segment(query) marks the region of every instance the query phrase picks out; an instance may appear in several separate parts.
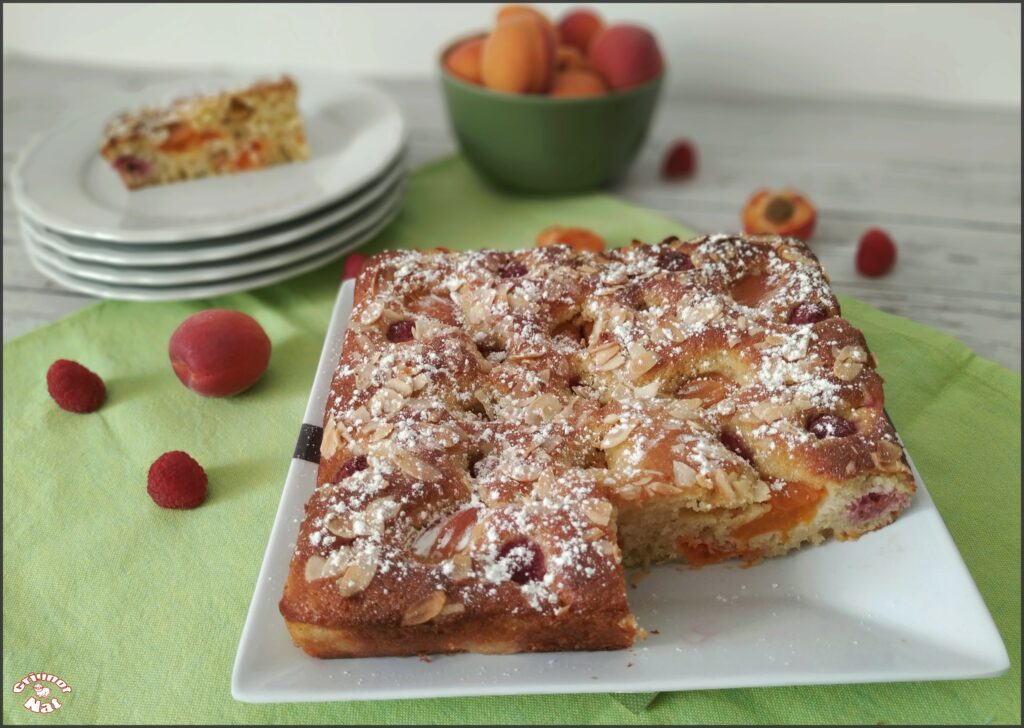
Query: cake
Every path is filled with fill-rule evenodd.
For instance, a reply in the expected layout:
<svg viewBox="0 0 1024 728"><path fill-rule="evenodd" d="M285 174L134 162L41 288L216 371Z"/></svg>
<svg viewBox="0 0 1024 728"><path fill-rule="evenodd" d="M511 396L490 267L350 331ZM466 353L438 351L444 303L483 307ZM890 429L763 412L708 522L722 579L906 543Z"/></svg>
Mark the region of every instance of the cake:
<svg viewBox="0 0 1024 728"><path fill-rule="evenodd" d="M355 283L355 302L325 410L317 486L306 506L280 608L294 641L311 656L330 657L440 653L618 649L629 646L642 633L626 600L623 568L676 560L696 567L733 558L752 563L831 538L852 539L891 523L908 504L916 487L902 447L884 411L882 382L862 334L843 318L823 269L803 242L777 237L715 235L585 254L562 245L514 252L384 252L369 260Z"/></svg>
<svg viewBox="0 0 1024 728"><path fill-rule="evenodd" d="M164 107L147 107L135 112L126 112L111 121L105 130L101 152L129 189L218 175L232 174L305 159L309 156L303 123L297 107L298 88L291 78L283 77L279 80L258 82L242 89L179 99Z"/></svg>

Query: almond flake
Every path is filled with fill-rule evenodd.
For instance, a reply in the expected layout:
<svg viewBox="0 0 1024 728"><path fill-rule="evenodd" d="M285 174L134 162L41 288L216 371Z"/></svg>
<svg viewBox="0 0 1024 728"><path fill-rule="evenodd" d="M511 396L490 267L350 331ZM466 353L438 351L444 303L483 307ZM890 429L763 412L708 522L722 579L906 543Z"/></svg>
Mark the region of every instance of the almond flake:
<svg viewBox="0 0 1024 728"><path fill-rule="evenodd" d="M435 591L429 596L423 599L406 610L401 621L402 626L412 626L425 623L431 620L441 612L444 606L446 599L446 594L442 591Z"/></svg>

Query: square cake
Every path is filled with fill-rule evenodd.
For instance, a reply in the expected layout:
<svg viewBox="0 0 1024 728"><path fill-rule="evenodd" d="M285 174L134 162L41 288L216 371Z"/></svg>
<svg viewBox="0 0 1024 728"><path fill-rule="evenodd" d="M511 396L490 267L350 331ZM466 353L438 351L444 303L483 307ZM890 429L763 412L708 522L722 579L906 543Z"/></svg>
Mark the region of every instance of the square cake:
<svg viewBox="0 0 1024 728"><path fill-rule="evenodd" d="M792 238L716 235L589 253L558 246L513 252L386 252L371 258L356 281L355 302L326 407L317 486L306 507L280 608L294 641L312 656L337 657L471 651L491 653L626 648L642 633L626 600L624 568L674 560L698 566L731 559L753 562L830 538L852 539L891 523L910 501L915 487L902 447L883 409L882 382L862 334L843 318L821 266L805 244Z"/></svg>
<svg viewBox="0 0 1024 728"><path fill-rule="evenodd" d="M298 88L291 78L283 77L277 80L258 82L242 89L179 99L164 107L147 107L135 112L126 112L110 122L105 130L101 153L129 189L259 169L279 164L307 159L309 155L303 122L297 107Z"/></svg>

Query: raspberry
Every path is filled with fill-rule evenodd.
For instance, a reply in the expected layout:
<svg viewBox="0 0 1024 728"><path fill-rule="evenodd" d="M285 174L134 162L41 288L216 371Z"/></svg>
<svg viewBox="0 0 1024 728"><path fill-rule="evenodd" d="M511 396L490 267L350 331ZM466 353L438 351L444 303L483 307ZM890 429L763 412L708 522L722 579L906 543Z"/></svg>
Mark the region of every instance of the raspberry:
<svg viewBox="0 0 1024 728"><path fill-rule="evenodd" d="M823 320L828 317L827 311L817 303L805 302L797 305L791 312L788 321L790 324L799 325L812 324Z"/></svg>
<svg viewBox="0 0 1024 728"><path fill-rule="evenodd" d="M389 326L386 333L386 338L393 343L401 343L411 341L414 337L414 321L406 319L396 321Z"/></svg>
<svg viewBox="0 0 1024 728"><path fill-rule="evenodd" d="M507 560L510 580L519 585L524 585L532 581L542 580L546 573L544 553L539 544L525 537L518 537L504 544L498 555L499 560Z"/></svg>
<svg viewBox="0 0 1024 728"><path fill-rule="evenodd" d="M680 179L690 177L697 171L697 150L690 140L679 140L670 148L664 160L662 171L663 176L668 179Z"/></svg>
<svg viewBox="0 0 1024 728"><path fill-rule="evenodd" d="M745 460L752 463L752 454L740 436L728 431L722 431L719 438L720 442L728 449Z"/></svg>
<svg viewBox="0 0 1024 728"><path fill-rule="evenodd" d="M896 247L891 237L885 231L878 228L871 228L862 235L856 255L856 267L861 274L872 277L880 276L890 271L896 261Z"/></svg>
<svg viewBox="0 0 1024 728"><path fill-rule="evenodd" d="M368 259L367 255L356 252L349 255L346 259L344 263L342 279L347 280L357 278Z"/></svg>
<svg viewBox="0 0 1024 728"><path fill-rule="evenodd" d="M528 270L525 264L515 261L511 261L498 268L498 275L503 278L512 278L521 277L527 274Z"/></svg>
<svg viewBox="0 0 1024 728"><path fill-rule="evenodd" d="M824 439L830 437L847 437L855 434L856 428L851 422L840 416L826 413L813 418L807 425L807 429L819 439Z"/></svg>
<svg viewBox="0 0 1024 728"><path fill-rule="evenodd" d="M366 455L357 455L343 462L335 476L331 481L332 484L336 484L349 477L356 472L366 469L368 466L368 460Z"/></svg>
<svg viewBox="0 0 1024 728"><path fill-rule="evenodd" d="M183 451L173 451L162 454L149 468L147 491L155 503L162 508L175 509L189 509L200 505L206 497L208 480L205 471L196 461Z"/></svg>
<svg viewBox="0 0 1024 728"><path fill-rule="evenodd" d="M658 266L663 269L668 271L675 272L690 270L694 268L691 257L686 253L669 249L661 251L658 256Z"/></svg>
<svg viewBox="0 0 1024 728"><path fill-rule="evenodd" d="M76 362L60 358L49 367L46 376L47 387L50 395L59 406L66 411L78 413L89 413L99 408L105 398L105 386L103 381L98 375Z"/></svg>

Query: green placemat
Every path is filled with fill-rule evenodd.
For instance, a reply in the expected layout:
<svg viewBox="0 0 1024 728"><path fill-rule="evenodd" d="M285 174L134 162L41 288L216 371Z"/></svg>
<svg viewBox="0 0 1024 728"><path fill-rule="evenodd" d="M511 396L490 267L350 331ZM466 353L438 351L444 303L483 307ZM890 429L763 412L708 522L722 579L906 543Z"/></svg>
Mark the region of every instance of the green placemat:
<svg viewBox="0 0 1024 728"><path fill-rule="evenodd" d="M998 624L1014 664L1008 676L980 681L708 691L624 696L567 695L255 706L233 701L229 686L233 659L304 409L338 284L340 262L298 279L253 292L188 303L162 304L102 303L4 345L3 722L387 723L906 722L1020 722L1020 377L976 356L951 337L843 298L844 313L864 330L887 380L887 405ZM516 247L530 244L538 230L550 224L582 224L597 230L613 245L686 233L678 224L602 195L557 199L507 198L483 186L455 156L413 173L403 214L369 249L413 246ZM246 310L261 322L275 345L270 370L253 390L233 399L203 399L184 389L172 374L166 352L168 337L185 315L212 305ZM209 500L194 512L171 512L154 507L145 491L146 472L155 456L172 449L186 449L204 465L211 479ZM48 397L43 376L50 362L60 357L76 359L106 378L109 399L98 413L82 416L61 412ZM45 717L28 713L10 687L30 671L55 673L73 687L61 710Z"/></svg>

